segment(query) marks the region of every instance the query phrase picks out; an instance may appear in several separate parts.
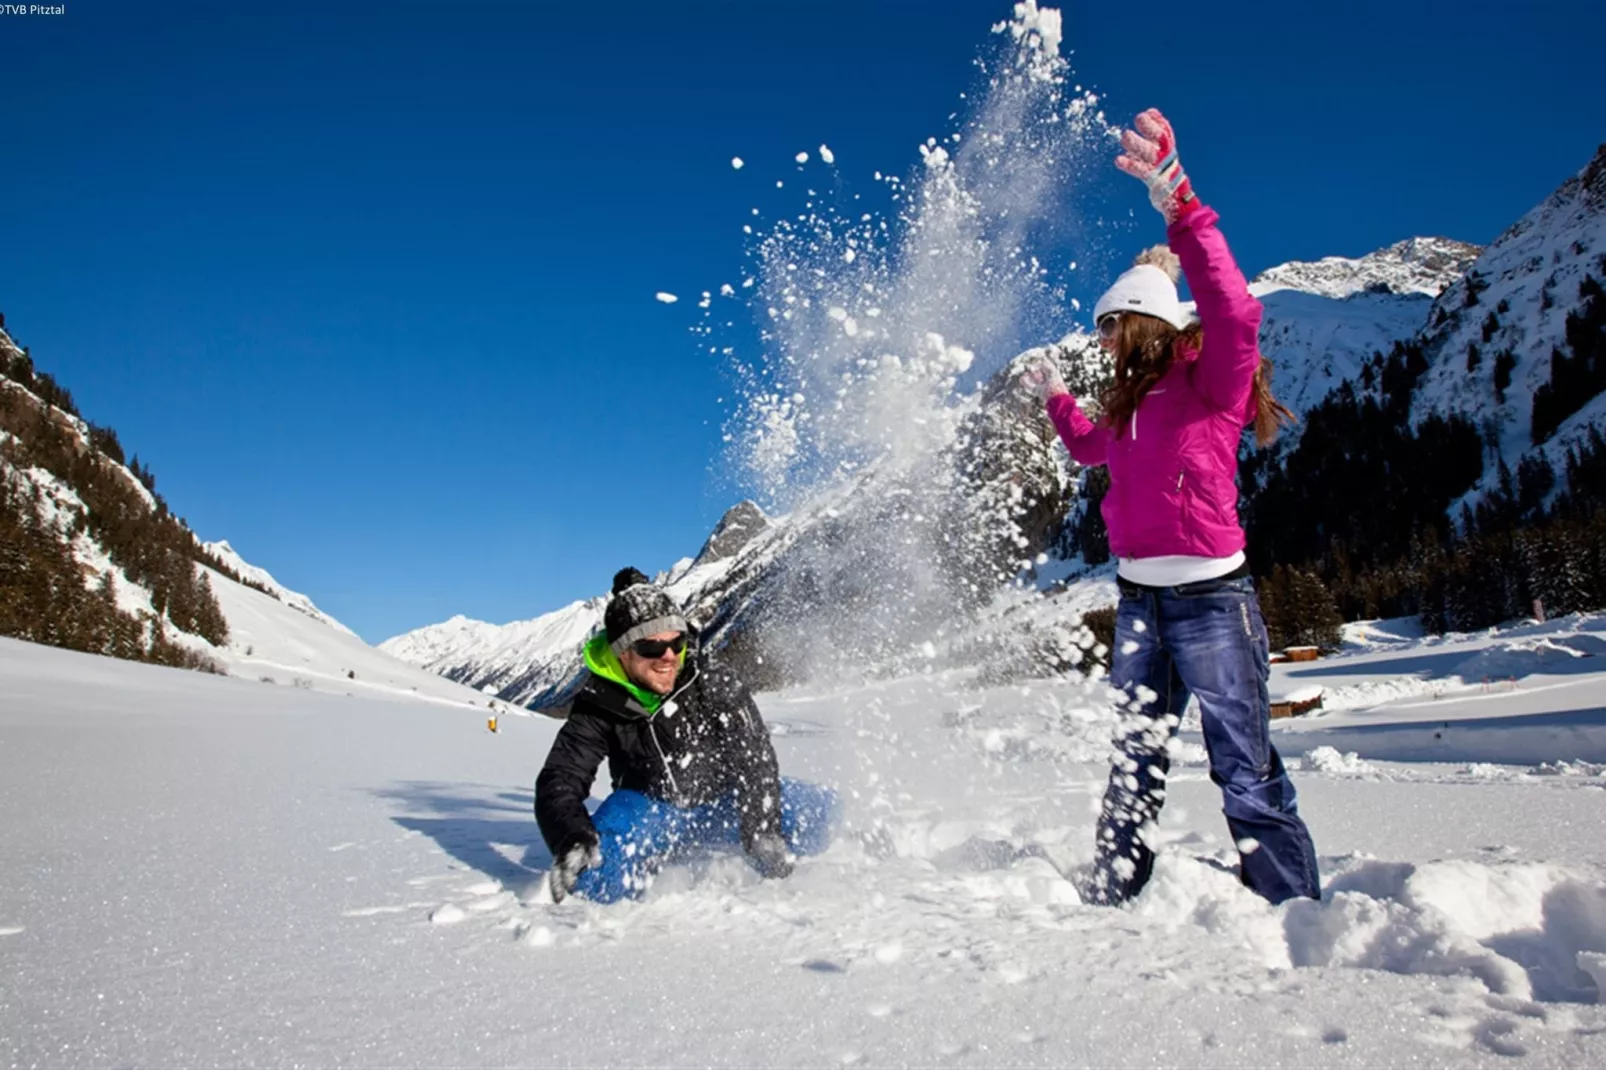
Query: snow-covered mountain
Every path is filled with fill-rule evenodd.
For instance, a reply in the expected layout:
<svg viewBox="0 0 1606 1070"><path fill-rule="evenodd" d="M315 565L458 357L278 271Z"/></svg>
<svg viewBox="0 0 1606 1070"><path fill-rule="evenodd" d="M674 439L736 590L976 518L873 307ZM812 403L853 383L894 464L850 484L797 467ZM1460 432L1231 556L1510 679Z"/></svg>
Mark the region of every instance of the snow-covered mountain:
<svg viewBox="0 0 1606 1070"><path fill-rule="evenodd" d="M212 572L211 584L230 627L230 638L225 646L208 648L206 653L229 675L253 681L303 690L371 698L400 698L453 707L492 707L490 698L452 680L408 664L370 645L315 610L307 613L294 602L288 603Z"/></svg>
<svg viewBox="0 0 1606 1070"><path fill-rule="evenodd" d="M1274 363L1274 387L1279 398L1297 413L1304 413L1344 380L1358 377L1366 360L1421 331L1438 295L1458 280L1481 251L1474 245L1442 238L1413 238L1359 258L1328 257L1316 262L1290 262L1267 270L1252 280L1251 291L1263 301L1262 351Z"/></svg>
<svg viewBox="0 0 1606 1070"><path fill-rule="evenodd" d="M533 619L500 625L459 616L385 640L378 649L397 659L520 706L546 710L560 705L581 671L580 652L585 639L601 626L606 596L576 602ZM679 601L690 607L708 605L708 591L729 574L744 550L758 535L776 528L753 502L743 501L726 513L696 559L684 559L659 578Z"/></svg>
<svg viewBox="0 0 1606 1070"><path fill-rule="evenodd" d="M320 610L307 595L289 589L280 584L267 570L251 564L240 557L227 540L203 543L203 547L242 578L287 606L348 635L356 635L349 628Z"/></svg>
<svg viewBox="0 0 1606 1070"><path fill-rule="evenodd" d="M1339 300L1364 292L1402 295L1420 294L1435 298L1450 284L1460 278L1482 250L1477 246L1441 237L1410 238L1359 258L1328 257L1312 262L1294 261L1265 270L1252 281L1252 289L1259 297L1278 290L1294 290Z"/></svg>
<svg viewBox="0 0 1606 1070"><path fill-rule="evenodd" d="M1588 427L1606 421L1606 393L1573 398L1581 406L1541 442L1535 442L1534 398L1552 379L1553 355L1570 350L1566 334L1569 315L1580 312L1585 301L1580 290L1587 277L1606 282L1606 148L1604 144L1587 166L1507 230L1480 255L1467 272L1436 300L1421 338L1430 366L1418 387L1414 415L1459 412L1475 419L1507 465L1514 471L1526 455L1539 452L1554 466L1570 445L1579 441ZM1490 489L1498 478L1498 467L1489 467L1481 489Z"/></svg>
<svg viewBox="0 0 1606 1070"><path fill-rule="evenodd" d="M606 599L600 597L574 603L531 620L498 625L457 615L445 622L421 628L382 642L378 649L399 660L519 705L543 708L557 700L578 671L580 649L585 639L601 624Z"/></svg>
<svg viewBox="0 0 1606 1070"><path fill-rule="evenodd" d="M227 541L201 543L154 492L154 478L136 460L125 459L114 431L91 424L78 414L69 393L34 366L30 356L0 327L0 519L7 551L0 565L0 631L95 653L202 668L267 684L340 694L410 698L462 707L490 705L483 695L375 650L312 602L240 556Z"/></svg>

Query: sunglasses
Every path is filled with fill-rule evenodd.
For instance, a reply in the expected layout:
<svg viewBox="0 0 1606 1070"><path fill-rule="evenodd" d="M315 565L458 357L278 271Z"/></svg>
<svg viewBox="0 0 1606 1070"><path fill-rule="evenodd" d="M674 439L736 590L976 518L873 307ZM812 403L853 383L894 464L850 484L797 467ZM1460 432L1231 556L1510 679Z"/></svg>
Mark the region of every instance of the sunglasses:
<svg viewBox="0 0 1606 1070"><path fill-rule="evenodd" d="M660 658L667 652L672 652L678 655L685 650L687 643L686 635L682 634L668 640L641 639L631 643L631 649L640 657L651 660Z"/></svg>
<svg viewBox="0 0 1606 1070"><path fill-rule="evenodd" d="M1106 340L1115 340L1119 329L1120 313L1109 313L1099 319L1096 326L1100 338Z"/></svg>

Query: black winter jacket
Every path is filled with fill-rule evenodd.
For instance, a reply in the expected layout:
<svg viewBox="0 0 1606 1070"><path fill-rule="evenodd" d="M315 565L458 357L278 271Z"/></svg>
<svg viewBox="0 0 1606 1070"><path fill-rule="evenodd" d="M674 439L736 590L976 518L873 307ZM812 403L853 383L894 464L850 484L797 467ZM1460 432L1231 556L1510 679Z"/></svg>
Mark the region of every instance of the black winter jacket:
<svg viewBox="0 0 1606 1070"><path fill-rule="evenodd" d="M778 764L770 738L750 693L733 673L699 654L689 654L672 692L657 714L649 714L621 685L591 672L575 699L570 716L557 735L536 783L535 812L542 835L555 859L579 842L596 839L596 831L585 805L601 761L608 760L614 789L631 789L682 808L698 807L735 791L741 817L743 843L748 849L759 834L780 832L780 804Z"/></svg>

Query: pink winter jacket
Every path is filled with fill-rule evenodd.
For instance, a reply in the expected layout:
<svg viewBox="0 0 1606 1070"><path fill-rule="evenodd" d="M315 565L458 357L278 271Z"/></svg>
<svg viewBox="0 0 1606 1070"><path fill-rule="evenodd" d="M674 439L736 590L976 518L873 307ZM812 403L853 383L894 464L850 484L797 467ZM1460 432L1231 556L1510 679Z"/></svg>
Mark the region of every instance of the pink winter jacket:
<svg viewBox="0 0 1606 1070"><path fill-rule="evenodd" d="M1254 416L1252 383L1259 362L1258 335L1262 313L1218 228L1218 213L1202 205L1168 227L1169 246L1179 256L1203 329L1202 350L1182 349L1170 368L1141 401L1128 426L1117 432L1102 420L1096 425L1080 412L1074 398L1062 394L1047 401L1048 413L1073 459L1084 465L1108 464L1111 486L1101 506L1113 554L1122 559L1174 555L1226 558L1246 547L1237 512L1236 467L1241 432Z"/></svg>

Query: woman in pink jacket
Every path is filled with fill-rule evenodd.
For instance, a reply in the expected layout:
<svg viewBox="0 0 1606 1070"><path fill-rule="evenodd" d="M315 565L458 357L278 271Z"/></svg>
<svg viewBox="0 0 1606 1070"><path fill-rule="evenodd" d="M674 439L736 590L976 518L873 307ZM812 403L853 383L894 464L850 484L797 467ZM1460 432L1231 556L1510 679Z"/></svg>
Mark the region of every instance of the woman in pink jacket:
<svg viewBox="0 0 1606 1070"><path fill-rule="evenodd" d="M1237 516L1236 463L1242 430L1252 424L1264 444L1290 414L1271 397L1257 342L1262 313L1217 226L1219 216L1196 199L1177 158L1171 126L1158 111L1149 110L1125 133L1117 167L1148 184L1152 203L1167 218L1169 251L1152 249L1099 300L1094 311L1101 344L1115 357L1115 377L1095 422L1082 413L1049 358L1030 361L1022 377L1044 397L1049 415L1074 460L1085 465L1108 465L1111 486L1101 508L1118 566L1119 596L1111 681L1131 695L1136 716L1125 726L1101 813L1089 900L1116 905L1138 895L1153 871L1155 821L1164 802L1168 749L1190 695L1198 697L1212 779L1223 789L1225 817L1239 853L1243 883L1272 902L1321 894L1310 832L1297 813L1295 790L1269 737L1268 640L1245 558L1245 536ZM1179 301L1174 280L1177 260L1191 288L1200 322L1191 324Z"/></svg>

